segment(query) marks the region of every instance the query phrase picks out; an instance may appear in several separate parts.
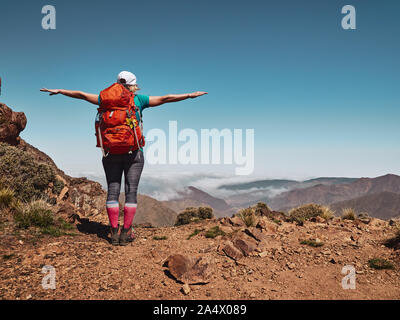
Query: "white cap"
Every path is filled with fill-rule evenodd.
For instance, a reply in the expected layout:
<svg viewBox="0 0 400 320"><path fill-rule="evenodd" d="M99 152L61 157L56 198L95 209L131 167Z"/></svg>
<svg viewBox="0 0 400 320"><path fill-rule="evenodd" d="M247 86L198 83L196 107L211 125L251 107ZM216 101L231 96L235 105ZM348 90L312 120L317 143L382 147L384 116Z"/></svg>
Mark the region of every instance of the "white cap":
<svg viewBox="0 0 400 320"><path fill-rule="evenodd" d="M118 74L117 82L122 84L131 85L136 85L136 76L132 73L127 71L123 71Z"/></svg>

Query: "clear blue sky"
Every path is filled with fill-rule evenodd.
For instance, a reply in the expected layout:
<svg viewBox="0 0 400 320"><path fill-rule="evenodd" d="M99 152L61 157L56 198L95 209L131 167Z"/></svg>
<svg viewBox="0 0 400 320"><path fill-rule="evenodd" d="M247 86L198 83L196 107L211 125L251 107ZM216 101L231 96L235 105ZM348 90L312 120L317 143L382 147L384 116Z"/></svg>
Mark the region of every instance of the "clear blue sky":
<svg viewBox="0 0 400 320"><path fill-rule="evenodd" d="M389 172L400 174L400 1L345 0L215 1L156 1L152 0L140 1L20 1L2 0L0 10L0 75L3 79L3 92L0 100L18 111L24 111L28 119L28 125L22 136L25 140L49 154L62 169L71 174L86 172L102 173L100 152L95 146L93 123L96 112L94 105L60 96L51 97L38 91L41 87L75 89L96 93L112 83L120 70L130 70L137 75L142 94L157 95L204 90L210 92L207 96L144 111L145 132L153 128L167 128L168 120L177 120L179 129L186 128L255 128L256 175L274 177L344 176L375 176ZM57 30L46 31L41 28L41 7L47 4L55 5L57 12ZM357 12L357 30L344 31L341 27L341 8L347 4L355 5ZM217 166L205 168L209 171L225 170Z"/></svg>

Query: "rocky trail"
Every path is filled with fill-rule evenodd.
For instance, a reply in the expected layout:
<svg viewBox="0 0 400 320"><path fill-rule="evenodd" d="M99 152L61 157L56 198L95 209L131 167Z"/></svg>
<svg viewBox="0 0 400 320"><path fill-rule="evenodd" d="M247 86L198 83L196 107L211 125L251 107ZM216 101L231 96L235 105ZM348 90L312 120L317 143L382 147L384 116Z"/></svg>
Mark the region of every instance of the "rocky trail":
<svg viewBox="0 0 400 320"><path fill-rule="evenodd" d="M35 240L29 233L9 234L3 231L0 235L0 299L226 299L400 299L400 256L398 248L384 246L384 241L394 236L395 229L384 220L372 219L368 224L336 218L328 222L306 221L302 227L287 221L279 225L264 217L258 217L257 227L247 227L237 218L211 219L177 227L152 228L136 227L137 239L131 245L112 247L108 241L108 228L105 223L82 219L76 223L75 236L64 236L58 237L44 236ZM55 290L42 288L42 268L46 265L54 266L56 273L56 286ZM342 289L342 269L347 264L355 267L356 289ZM370 267L368 261L374 258L385 258L393 263L394 269L378 270ZM226 234L210 238L205 237L206 231L217 226ZM312 239L324 245L314 247L299 243L306 239Z"/></svg>

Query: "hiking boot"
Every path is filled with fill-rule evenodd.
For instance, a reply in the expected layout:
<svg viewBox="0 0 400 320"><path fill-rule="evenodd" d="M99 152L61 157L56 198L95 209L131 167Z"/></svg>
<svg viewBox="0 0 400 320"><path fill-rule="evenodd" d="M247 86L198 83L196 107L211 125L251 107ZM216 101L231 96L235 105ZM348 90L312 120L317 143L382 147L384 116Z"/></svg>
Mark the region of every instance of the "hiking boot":
<svg viewBox="0 0 400 320"><path fill-rule="evenodd" d="M119 245L119 235L118 233L119 229L119 225L118 227L114 228L111 227L111 243L114 247L115 246Z"/></svg>
<svg viewBox="0 0 400 320"><path fill-rule="evenodd" d="M119 244L122 246L126 246L129 243L135 240L135 236L131 227L127 229L123 228L121 232L119 240Z"/></svg>

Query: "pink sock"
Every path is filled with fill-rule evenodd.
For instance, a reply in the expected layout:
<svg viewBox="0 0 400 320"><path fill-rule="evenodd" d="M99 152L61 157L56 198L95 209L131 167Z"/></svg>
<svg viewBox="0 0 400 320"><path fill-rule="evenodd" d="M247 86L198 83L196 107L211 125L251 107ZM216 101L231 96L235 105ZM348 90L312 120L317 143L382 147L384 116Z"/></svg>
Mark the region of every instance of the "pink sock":
<svg viewBox="0 0 400 320"><path fill-rule="evenodd" d="M110 201L106 203L106 205L107 213L109 218L110 224L112 228L117 228L118 226L119 208L119 203L116 201Z"/></svg>
<svg viewBox="0 0 400 320"><path fill-rule="evenodd" d="M131 227L136 211L137 204L135 203L125 203L124 210L124 229L127 229Z"/></svg>

